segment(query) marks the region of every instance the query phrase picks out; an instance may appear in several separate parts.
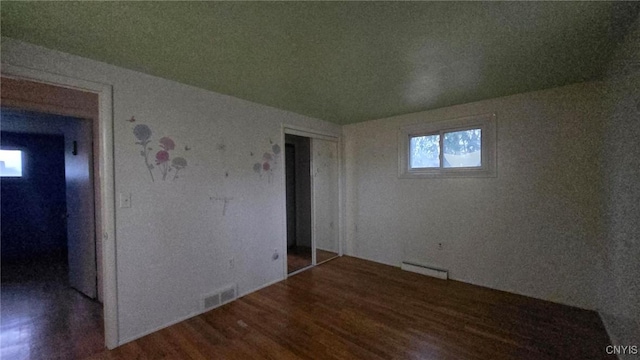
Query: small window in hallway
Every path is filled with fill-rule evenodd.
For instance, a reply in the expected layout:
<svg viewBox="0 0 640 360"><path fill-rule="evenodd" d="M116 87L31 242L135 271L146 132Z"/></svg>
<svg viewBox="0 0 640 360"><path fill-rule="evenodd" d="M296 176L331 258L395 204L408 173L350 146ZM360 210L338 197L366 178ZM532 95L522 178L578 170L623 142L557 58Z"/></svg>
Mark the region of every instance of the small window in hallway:
<svg viewBox="0 0 640 360"><path fill-rule="evenodd" d="M23 177L23 152L20 150L8 150L2 149L0 152L0 177Z"/></svg>

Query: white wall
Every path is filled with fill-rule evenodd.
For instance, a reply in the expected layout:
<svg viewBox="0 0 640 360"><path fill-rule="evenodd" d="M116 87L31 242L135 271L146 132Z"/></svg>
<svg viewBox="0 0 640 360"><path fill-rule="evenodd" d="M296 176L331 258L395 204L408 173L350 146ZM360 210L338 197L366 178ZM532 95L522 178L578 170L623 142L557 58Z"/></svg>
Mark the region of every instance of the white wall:
<svg viewBox="0 0 640 360"><path fill-rule="evenodd" d="M450 278L493 288L590 309L596 308L596 276L601 226L601 192L599 156L601 149L603 113L600 97L604 86L598 83L585 83L571 86L495 99L345 126L343 132L345 138L347 205L347 254L397 266L404 260L449 269ZM397 131L401 126L487 113L495 113L497 129L497 178L398 179Z"/></svg>
<svg viewBox="0 0 640 360"><path fill-rule="evenodd" d="M263 153L273 153L272 145L277 143L284 152L281 124L285 123L318 130L340 133L340 127L326 122L86 59L3 38L2 43L2 63L37 69L70 77L113 85L113 98L116 193L132 193L132 208L117 208L116 223L118 309L120 343L124 343L153 330L199 312L201 296L229 283L237 283L239 292L243 294L283 278L283 256L274 262L271 257L275 249L283 254L285 233L283 206L285 187L281 168L284 164L282 151L271 162L272 173L254 173L253 164L262 161ZM175 141L177 147L170 153L187 159L188 166L175 181L151 180L132 129L136 124L147 124L153 132L152 138L153 154L158 151L158 140L167 135ZM210 200L210 197L233 197L223 217L223 202ZM127 121L133 116L137 120L133 123Z"/></svg>
<svg viewBox="0 0 640 360"><path fill-rule="evenodd" d="M614 345L639 345L640 333L640 145L640 20L638 20L611 65L611 75L606 99L610 101L611 109L605 131L603 161L604 197L604 233L605 245L602 252L605 266L600 290L601 314Z"/></svg>

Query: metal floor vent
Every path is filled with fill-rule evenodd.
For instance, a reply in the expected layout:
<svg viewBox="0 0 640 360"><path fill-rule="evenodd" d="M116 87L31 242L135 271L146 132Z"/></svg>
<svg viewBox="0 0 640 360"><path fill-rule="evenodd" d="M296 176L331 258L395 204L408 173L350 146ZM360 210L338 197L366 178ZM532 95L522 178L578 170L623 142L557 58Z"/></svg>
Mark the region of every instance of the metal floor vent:
<svg viewBox="0 0 640 360"><path fill-rule="evenodd" d="M406 262L402 262L401 267L402 270L418 273L424 275L430 276L446 280L448 279L448 271L446 270L436 268L414 263Z"/></svg>
<svg viewBox="0 0 640 360"><path fill-rule="evenodd" d="M204 298L204 309L211 309L216 307L220 305L220 294L213 294L215 295L211 295Z"/></svg>
<svg viewBox="0 0 640 360"><path fill-rule="evenodd" d="M236 298L236 294L235 287L232 287L225 290L220 294L221 302L224 304L229 302L235 299Z"/></svg>
<svg viewBox="0 0 640 360"><path fill-rule="evenodd" d="M232 301L236 299L236 288L235 283L231 285L226 287L218 290L214 293L203 296L203 310L209 310L218 307Z"/></svg>

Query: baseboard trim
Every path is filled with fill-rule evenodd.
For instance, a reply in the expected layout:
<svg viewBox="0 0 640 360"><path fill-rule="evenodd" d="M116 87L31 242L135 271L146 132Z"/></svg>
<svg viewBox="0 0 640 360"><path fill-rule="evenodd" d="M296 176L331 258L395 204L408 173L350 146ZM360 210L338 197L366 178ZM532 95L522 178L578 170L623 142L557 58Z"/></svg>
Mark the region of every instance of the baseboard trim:
<svg viewBox="0 0 640 360"><path fill-rule="evenodd" d="M410 272L417 273L423 275L445 280L448 280L448 271L446 270L429 266L410 262L403 261L401 265L401 269Z"/></svg>

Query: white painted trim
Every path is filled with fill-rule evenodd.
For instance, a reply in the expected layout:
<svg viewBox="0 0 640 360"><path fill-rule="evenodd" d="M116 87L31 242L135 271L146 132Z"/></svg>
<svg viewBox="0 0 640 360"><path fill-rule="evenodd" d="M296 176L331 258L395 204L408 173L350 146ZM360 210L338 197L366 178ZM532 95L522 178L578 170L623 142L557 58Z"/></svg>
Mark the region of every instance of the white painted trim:
<svg viewBox="0 0 640 360"><path fill-rule="evenodd" d="M300 136L305 137L331 141L338 141L341 135L336 133L331 132L301 127L287 124L283 124L284 133L287 134Z"/></svg>
<svg viewBox="0 0 640 360"><path fill-rule="evenodd" d="M111 85L74 78L6 63L2 63L0 70L3 76L53 85L97 94L99 98L99 134L102 146L99 159L101 192L100 190L103 233L103 308L105 339L105 347L112 349L123 343L119 341L118 328L117 273L115 227L115 190L113 116L112 112L113 106L113 90Z"/></svg>
<svg viewBox="0 0 640 360"><path fill-rule="evenodd" d="M424 265L410 263L406 262L402 262L401 269L410 272L416 273L427 276L441 279L446 280L448 279L448 271L442 269L434 268Z"/></svg>
<svg viewBox="0 0 640 360"><path fill-rule="evenodd" d="M341 136L337 140L338 162L338 228L338 256L343 256L343 243L346 238L346 223L345 219L346 215L345 189L346 189L344 182L343 182L345 174L343 170L344 159L343 158L344 154L343 147L343 137Z"/></svg>
<svg viewBox="0 0 640 360"><path fill-rule="evenodd" d="M280 166L281 178L284 179L281 183L281 193L286 195L282 197L281 208L281 213L283 213L285 221L282 222L282 234L284 234L282 241L280 254L283 254L283 278L286 279L288 275L288 254L287 231L288 233L287 224L287 219L286 178L286 148L285 139L286 135L284 123L282 125L280 140L282 155L282 162L283 166Z"/></svg>
<svg viewBox="0 0 640 360"><path fill-rule="evenodd" d="M435 178L470 177L497 177L497 162L496 153L497 144L496 115L491 113L468 116L441 121L415 124L401 127L398 131L398 178ZM482 128L481 167L469 168L446 168L442 167L437 168L411 169L409 163L409 138L413 136L434 135L440 134L440 148L442 149L444 132L467 129L470 128ZM441 151L440 156L441 167L444 154Z"/></svg>
<svg viewBox="0 0 640 360"><path fill-rule="evenodd" d="M317 238L316 223L316 213L315 209L316 201L316 191L315 187L314 164L315 164L314 157L314 149L315 143L312 137L309 142L310 152L310 164L309 168L310 174L310 188L311 192L310 203L311 227L311 245L312 261L311 265L313 266L317 265L316 246Z"/></svg>

